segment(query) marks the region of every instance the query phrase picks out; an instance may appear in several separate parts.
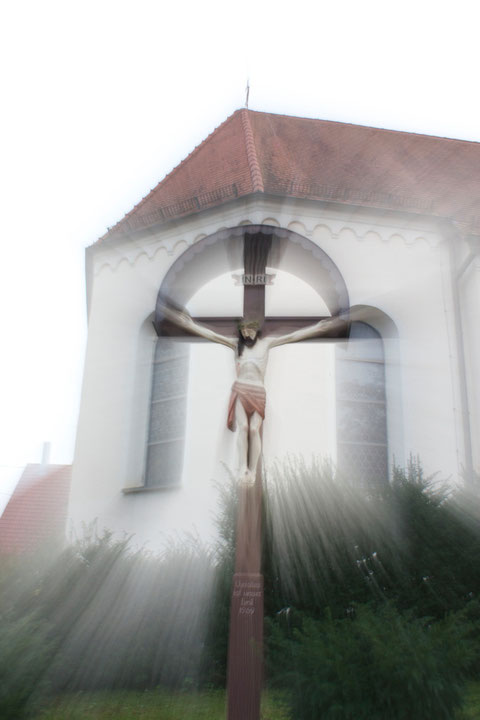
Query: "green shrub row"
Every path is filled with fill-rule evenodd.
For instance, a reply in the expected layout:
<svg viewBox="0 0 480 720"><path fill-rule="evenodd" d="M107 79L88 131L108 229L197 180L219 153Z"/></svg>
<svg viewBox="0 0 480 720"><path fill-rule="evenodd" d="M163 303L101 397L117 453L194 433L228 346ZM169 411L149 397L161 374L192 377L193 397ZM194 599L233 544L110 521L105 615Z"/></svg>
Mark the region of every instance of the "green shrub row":
<svg viewBox="0 0 480 720"><path fill-rule="evenodd" d="M461 702L465 678L475 677L480 668L478 632L480 625L480 539L477 490L474 484L455 492L423 476L420 465L412 460L405 471L396 468L392 485L371 492L339 481L328 466L294 462L268 473L264 492L263 555L265 590L267 681L287 691L295 720L316 720L320 718L450 718ZM108 534L90 533L57 556L23 558L20 562L4 563L0 575L0 718L22 718L42 694L101 689L153 689L159 686L176 690L225 686L230 594L235 544L236 487L232 481L219 487L218 545L207 549L195 537L172 541L160 556L130 551L128 541L117 542Z"/></svg>

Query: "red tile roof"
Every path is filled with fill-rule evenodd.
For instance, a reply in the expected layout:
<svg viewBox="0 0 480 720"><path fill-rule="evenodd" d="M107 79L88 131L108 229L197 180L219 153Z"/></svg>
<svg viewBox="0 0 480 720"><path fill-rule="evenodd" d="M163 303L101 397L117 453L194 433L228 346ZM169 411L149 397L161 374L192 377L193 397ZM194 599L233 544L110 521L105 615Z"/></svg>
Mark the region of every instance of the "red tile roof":
<svg viewBox="0 0 480 720"><path fill-rule="evenodd" d="M33 550L44 541L53 540L63 541L64 537L71 476L71 465L52 465L28 464L25 469L0 519L0 555L19 554Z"/></svg>
<svg viewBox="0 0 480 720"><path fill-rule="evenodd" d="M480 232L480 143L387 130L328 121L271 114L244 109L238 110L225 121L118 223L105 234L103 239L140 230L221 204L237 197L257 193L406 211L453 219L461 224L466 232Z"/></svg>

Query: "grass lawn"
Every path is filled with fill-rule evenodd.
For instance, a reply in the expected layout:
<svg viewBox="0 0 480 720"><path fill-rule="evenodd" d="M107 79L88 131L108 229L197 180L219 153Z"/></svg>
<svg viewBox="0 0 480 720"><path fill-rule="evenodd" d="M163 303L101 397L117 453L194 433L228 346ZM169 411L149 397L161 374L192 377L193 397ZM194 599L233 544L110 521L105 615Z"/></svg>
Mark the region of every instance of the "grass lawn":
<svg viewBox="0 0 480 720"><path fill-rule="evenodd" d="M161 690L141 692L113 692L79 693L63 696L54 700L40 713L36 715L37 720L133 720L138 718L142 720L225 720L225 691L217 691L194 693L170 693ZM261 720L289 720L289 716L284 705L278 697L266 692L262 698Z"/></svg>
<svg viewBox="0 0 480 720"><path fill-rule="evenodd" d="M469 683L465 706L463 710L456 715L456 720L478 720L480 717L480 681Z"/></svg>
<svg viewBox="0 0 480 720"><path fill-rule="evenodd" d="M39 713L35 715L35 720L182 720L225 720L226 714L225 704L226 699L224 690L194 693L185 692L176 694L160 690L140 692L127 691L87 693L83 692L62 696L53 700ZM264 693L262 700L261 720L291 720L286 707L279 695ZM480 720L480 682L469 683L465 708L456 715L456 720Z"/></svg>

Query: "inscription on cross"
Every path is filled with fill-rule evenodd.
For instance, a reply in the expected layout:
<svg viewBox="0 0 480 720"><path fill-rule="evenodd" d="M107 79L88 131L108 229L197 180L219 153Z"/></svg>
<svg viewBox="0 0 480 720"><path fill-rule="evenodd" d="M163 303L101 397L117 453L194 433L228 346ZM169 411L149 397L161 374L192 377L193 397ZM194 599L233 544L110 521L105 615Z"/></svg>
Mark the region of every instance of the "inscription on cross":
<svg viewBox="0 0 480 720"><path fill-rule="evenodd" d="M273 283L274 274L264 273L254 275L250 274L236 275L231 276L235 279L237 285L242 285L246 286L255 285L269 285Z"/></svg>

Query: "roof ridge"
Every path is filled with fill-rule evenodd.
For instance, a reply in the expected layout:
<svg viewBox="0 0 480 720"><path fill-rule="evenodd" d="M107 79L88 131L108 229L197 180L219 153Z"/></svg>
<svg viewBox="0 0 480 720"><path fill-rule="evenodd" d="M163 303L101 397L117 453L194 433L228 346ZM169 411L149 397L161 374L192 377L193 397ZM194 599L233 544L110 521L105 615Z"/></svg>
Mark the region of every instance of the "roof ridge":
<svg viewBox="0 0 480 720"><path fill-rule="evenodd" d="M249 166L253 189L253 192L264 192L264 187L262 175L257 155L253 132L248 115L249 111L246 107L241 110L242 127L244 131L248 164Z"/></svg>
<svg viewBox="0 0 480 720"><path fill-rule="evenodd" d="M157 189L159 185L171 177L191 158L203 147L208 143L215 134L220 129L233 119L236 114L242 110L236 110L221 123L216 127L189 153L166 175L129 211L114 225L108 228L106 232L99 238L100 242L102 240L121 223L128 218L144 204L152 195Z"/></svg>
<svg viewBox="0 0 480 720"><path fill-rule="evenodd" d="M289 115L282 113L274 113L265 111L248 109L248 112L266 116L271 116L279 118L302 120L333 125L339 125L356 128L410 136L414 136L436 140L449 141L457 143L470 143L478 146L480 141L443 135L431 134L423 132L412 131L359 123L321 118L298 115Z"/></svg>

